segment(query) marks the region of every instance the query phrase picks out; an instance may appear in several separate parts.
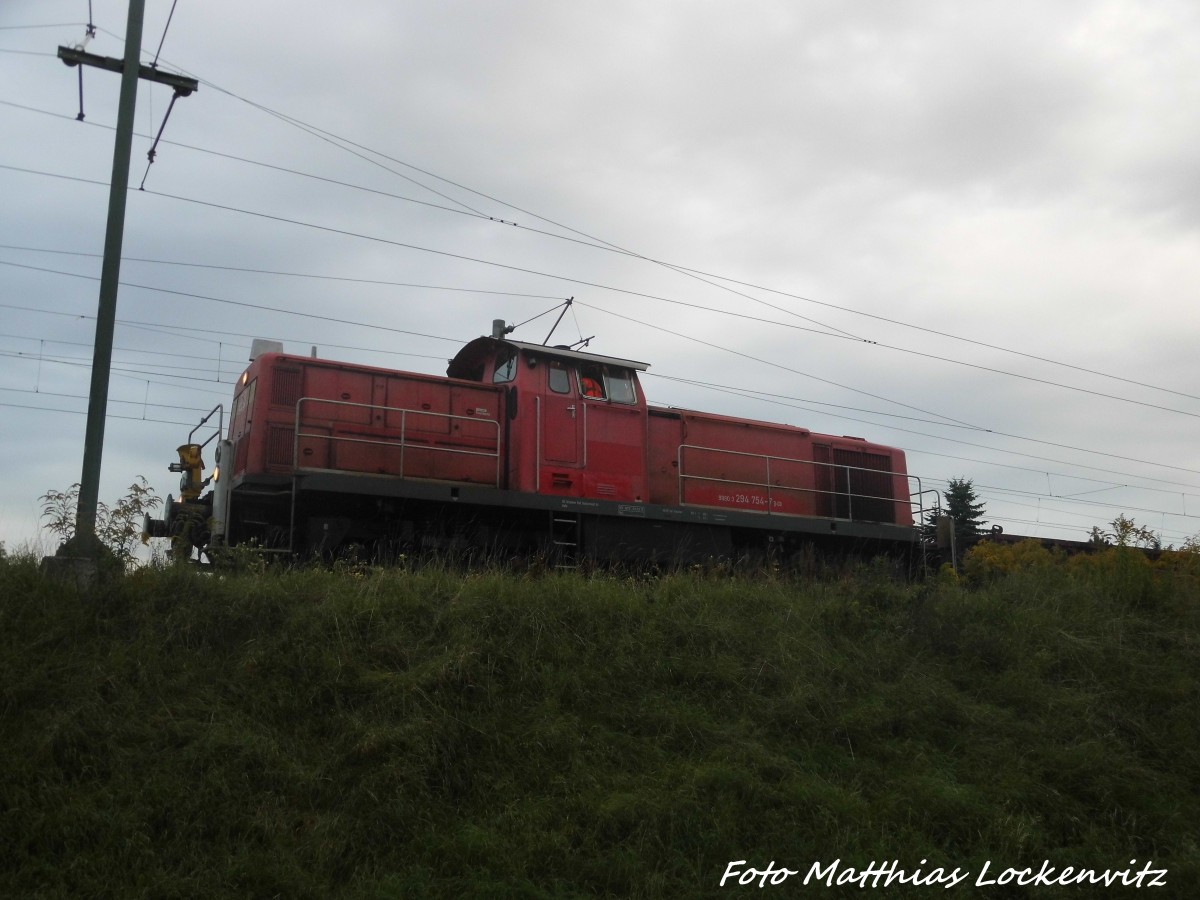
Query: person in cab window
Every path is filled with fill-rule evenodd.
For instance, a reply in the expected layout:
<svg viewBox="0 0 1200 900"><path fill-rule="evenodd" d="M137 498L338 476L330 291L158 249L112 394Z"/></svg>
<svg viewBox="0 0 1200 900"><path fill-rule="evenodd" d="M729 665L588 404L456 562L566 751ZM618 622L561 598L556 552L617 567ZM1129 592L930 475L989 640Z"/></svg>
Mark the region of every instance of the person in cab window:
<svg viewBox="0 0 1200 900"><path fill-rule="evenodd" d="M602 374L598 366L587 366L580 369L580 383L581 391L584 397L601 399L605 397L602 381Z"/></svg>

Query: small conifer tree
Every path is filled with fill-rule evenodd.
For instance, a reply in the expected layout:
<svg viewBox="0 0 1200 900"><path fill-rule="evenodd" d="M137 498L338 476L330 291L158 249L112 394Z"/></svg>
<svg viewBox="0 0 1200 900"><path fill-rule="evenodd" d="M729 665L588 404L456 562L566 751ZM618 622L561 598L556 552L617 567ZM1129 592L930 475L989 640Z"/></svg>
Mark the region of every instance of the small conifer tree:
<svg viewBox="0 0 1200 900"><path fill-rule="evenodd" d="M971 479L951 478L943 495L945 501L940 515L951 517L954 521L954 531L955 543L960 554L974 544L983 531L986 523L983 519L985 504L977 499ZM932 544L936 536L936 523L938 511L932 510L928 513L923 530L923 537Z"/></svg>
<svg viewBox="0 0 1200 900"><path fill-rule="evenodd" d="M986 523L983 519L985 504L977 499L971 479L960 479L952 478L943 494L946 502L946 511L955 521L956 537L961 541L971 542L983 532L983 527Z"/></svg>

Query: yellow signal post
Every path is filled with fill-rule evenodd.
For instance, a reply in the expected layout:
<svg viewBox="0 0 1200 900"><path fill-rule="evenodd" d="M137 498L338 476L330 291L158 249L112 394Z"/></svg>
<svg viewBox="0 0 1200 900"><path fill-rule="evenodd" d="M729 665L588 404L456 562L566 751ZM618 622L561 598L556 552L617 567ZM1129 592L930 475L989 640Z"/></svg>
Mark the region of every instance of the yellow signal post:
<svg viewBox="0 0 1200 900"><path fill-rule="evenodd" d="M192 501L198 499L207 483L202 477L202 472L204 465L201 455L201 445L193 443L178 446L179 463L172 463L169 467L169 471L181 473L180 490L182 501Z"/></svg>

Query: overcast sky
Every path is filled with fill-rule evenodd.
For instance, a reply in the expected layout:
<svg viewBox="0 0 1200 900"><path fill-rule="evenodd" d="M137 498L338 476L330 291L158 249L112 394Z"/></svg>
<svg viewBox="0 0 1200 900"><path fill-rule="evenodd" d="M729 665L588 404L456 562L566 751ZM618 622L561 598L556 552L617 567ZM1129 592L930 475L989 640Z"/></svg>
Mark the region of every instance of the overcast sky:
<svg viewBox="0 0 1200 900"><path fill-rule="evenodd" d="M201 90L175 104L152 167L145 157L171 97L167 86L141 86L131 179L128 209L101 497L111 502L140 474L163 496L178 489L167 467L193 422L230 396L255 334L301 352L432 373L495 318L521 323L575 296L555 342L593 336L593 351L651 363L644 387L653 401L856 435L902 447L923 488L943 489L949 477L972 478L990 521L1013 533L1080 538L1124 512L1176 545L1200 531L1200 397L1195 353L1200 339L1200 6L1192 2L748 2L312 2L180 0L164 39L170 0L147 0L143 60L197 77ZM80 123L78 74L55 58L56 47L84 40L88 0L4 0L0 17L0 535L10 550L39 542L39 495L78 482L120 77L85 70ZM126 2L93 0L94 54L122 57ZM542 316L513 335L541 343L554 317Z"/></svg>

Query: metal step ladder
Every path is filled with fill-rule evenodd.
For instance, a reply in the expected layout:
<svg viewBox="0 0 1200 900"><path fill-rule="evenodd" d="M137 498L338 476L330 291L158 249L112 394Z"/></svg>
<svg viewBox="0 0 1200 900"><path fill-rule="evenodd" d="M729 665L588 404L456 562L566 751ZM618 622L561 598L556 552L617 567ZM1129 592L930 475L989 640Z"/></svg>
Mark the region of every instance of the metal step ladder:
<svg viewBox="0 0 1200 900"><path fill-rule="evenodd" d="M578 569L580 556L580 519L579 514L561 511L550 511L550 544L553 567L560 569Z"/></svg>

